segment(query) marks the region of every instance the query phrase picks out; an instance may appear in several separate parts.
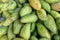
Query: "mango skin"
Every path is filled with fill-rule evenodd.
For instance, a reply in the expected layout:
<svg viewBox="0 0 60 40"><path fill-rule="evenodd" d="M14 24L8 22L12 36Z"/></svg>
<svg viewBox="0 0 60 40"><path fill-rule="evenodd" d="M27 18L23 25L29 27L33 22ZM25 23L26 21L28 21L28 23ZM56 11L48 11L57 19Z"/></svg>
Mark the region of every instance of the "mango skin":
<svg viewBox="0 0 60 40"><path fill-rule="evenodd" d="M53 10L60 11L60 2L56 3L53 3L51 6Z"/></svg>
<svg viewBox="0 0 60 40"><path fill-rule="evenodd" d="M55 22L53 17L50 15L48 15L48 18L45 22L44 20L44 25L52 32L55 34L57 34L57 26Z"/></svg>
<svg viewBox="0 0 60 40"><path fill-rule="evenodd" d="M38 34L42 37L49 38L50 40L51 37L48 31L45 27L46 26L41 25L43 24L37 23L37 28Z"/></svg>
<svg viewBox="0 0 60 40"><path fill-rule="evenodd" d="M60 0L44 0L49 3L53 3L60 2Z"/></svg>
<svg viewBox="0 0 60 40"><path fill-rule="evenodd" d="M44 9L40 9L42 10L38 10L37 13L38 18L43 21L47 20L47 15Z"/></svg>
<svg viewBox="0 0 60 40"><path fill-rule="evenodd" d="M41 8L41 4L39 0L29 0L30 5L36 10L40 10Z"/></svg>
<svg viewBox="0 0 60 40"><path fill-rule="evenodd" d="M20 21L22 23L32 23L37 21L38 17L34 14L30 14L28 15L27 15L21 18Z"/></svg>
<svg viewBox="0 0 60 40"><path fill-rule="evenodd" d="M41 1L41 5L43 9L44 9L48 12L50 13L51 9L51 8L50 4L44 1Z"/></svg>
<svg viewBox="0 0 60 40"><path fill-rule="evenodd" d="M29 40L31 34L30 33L30 28L31 24L29 23L27 24L25 24L21 30L20 35L20 36L26 40Z"/></svg>

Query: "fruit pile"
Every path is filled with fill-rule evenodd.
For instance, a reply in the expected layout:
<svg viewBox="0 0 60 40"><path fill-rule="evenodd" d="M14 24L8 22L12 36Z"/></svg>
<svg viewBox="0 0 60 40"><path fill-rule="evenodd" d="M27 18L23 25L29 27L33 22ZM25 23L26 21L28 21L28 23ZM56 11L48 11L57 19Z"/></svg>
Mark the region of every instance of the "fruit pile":
<svg viewBox="0 0 60 40"><path fill-rule="evenodd" d="M0 0L0 40L60 40L60 0Z"/></svg>

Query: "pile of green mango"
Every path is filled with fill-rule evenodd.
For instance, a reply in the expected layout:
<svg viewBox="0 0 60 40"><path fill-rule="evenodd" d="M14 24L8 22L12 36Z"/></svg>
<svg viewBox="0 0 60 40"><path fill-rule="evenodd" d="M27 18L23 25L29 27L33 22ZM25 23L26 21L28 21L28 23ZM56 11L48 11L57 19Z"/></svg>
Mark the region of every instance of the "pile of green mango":
<svg viewBox="0 0 60 40"><path fill-rule="evenodd" d="M0 40L60 40L60 0L0 0Z"/></svg>

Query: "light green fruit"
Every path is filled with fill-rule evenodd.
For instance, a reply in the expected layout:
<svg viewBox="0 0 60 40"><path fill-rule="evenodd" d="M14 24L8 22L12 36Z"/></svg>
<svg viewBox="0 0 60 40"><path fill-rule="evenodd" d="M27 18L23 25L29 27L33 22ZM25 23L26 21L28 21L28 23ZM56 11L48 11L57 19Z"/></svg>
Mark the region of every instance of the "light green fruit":
<svg viewBox="0 0 60 40"><path fill-rule="evenodd" d="M60 1L60 0L45 0L46 2L51 3L55 3Z"/></svg>
<svg viewBox="0 0 60 40"><path fill-rule="evenodd" d="M27 40L29 40L30 36L30 28L31 24L27 23L29 24L25 24L21 30L20 35L21 37Z"/></svg>
<svg viewBox="0 0 60 40"><path fill-rule="evenodd" d="M49 38L50 40L51 37L48 31L45 27L46 26L41 25L43 24L37 23L37 28L38 34L42 37Z"/></svg>
<svg viewBox="0 0 60 40"><path fill-rule="evenodd" d="M0 26L0 37L6 34L7 32L8 27L2 26Z"/></svg>
<svg viewBox="0 0 60 40"><path fill-rule="evenodd" d="M56 3L51 4L52 9L58 11L60 11L60 2Z"/></svg>
<svg viewBox="0 0 60 40"><path fill-rule="evenodd" d="M35 14L31 14L27 15L21 18L20 21L22 23L31 23L36 22L38 18L37 17Z"/></svg>
<svg viewBox="0 0 60 40"><path fill-rule="evenodd" d="M20 20L16 20L13 25L13 30L14 34L19 34L20 30L22 26L21 22L20 24L19 21Z"/></svg>
<svg viewBox="0 0 60 40"><path fill-rule="evenodd" d="M38 40L38 38L34 36L31 36L30 40Z"/></svg>
<svg viewBox="0 0 60 40"><path fill-rule="evenodd" d="M41 1L42 8L44 9L48 12L52 11L51 10L50 4L44 1Z"/></svg>
<svg viewBox="0 0 60 40"><path fill-rule="evenodd" d="M53 10L52 9L51 14L55 19L60 17L60 16L59 12Z"/></svg>
<svg viewBox="0 0 60 40"><path fill-rule="evenodd" d="M6 19L3 24L3 26L8 26L9 25L17 19L18 19L18 15L19 9L18 7L13 13L12 15L11 15L7 18Z"/></svg>
<svg viewBox="0 0 60 40"><path fill-rule="evenodd" d="M0 3L0 8L4 7L3 6L3 3Z"/></svg>
<svg viewBox="0 0 60 40"><path fill-rule="evenodd" d="M6 3L4 3L1 9L3 12L7 11L8 9L8 4Z"/></svg>
<svg viewBox="0 0 60 40"><path fill-rule="evenodd" d="M31 9L30 5L27 5L23 7L20 11L20 15L21 17L31 13L32 11L32 7Z"/></svg>
<svg viewBox="0 0 60 40"><path fill-rule="evenodd" d="M48 15L48 19L45 21L44 22L45 26L52 32L55 34L57 34L57 27L53 17L50 15Z"/></svg>
<svg viewBox="0 0 60 40"><path fill-rule="evenodd" d="M8 10L14 10L15 9L17 5L15 1L10 1L8 4Z"/></svg>
<svg viewBox="0 0 60 40"><path fill-rule="evenodd" d="M13 24L9 25L8 31L7 35L8 33L8 39L11 40L15 37L15 36L12 30L12 25Z"/></svg>
<svg viewBox="0 0 60 40"><path fill-rule="evenodd" d="M8 0L0 0L4 3L8 2Z"/></svg>
<svg viewBox="0 0 60 40"><path fill-rule="evenodd" d="M39 10L38 9L37 14L39 19L43 21L47 20L47 15L45 10L43 9Z"/></svg>
<svg viewBox="0 0 60 40"><path fill-rule="evenodd" d="M18 8L15 10L14 11L11 16L12 16L11 19L13 21L14 21L19 18L19 13L18 15L20 8Z"/></svg>
<svg viewBox="0 0 60 40"><path fill-rule="evenodd" d="M8 12L3 12L3 14L2 14L4 18L8 18L11 14Z"/></svg>
<svg viewBox="0 0 60 40"><path fill-rule="evenodd" d="M8 36L7 35L3 35L0 39L1 40L8 40Z"/></svg>
<svg viewBox="0 0 60 40"><path fill-rule="evenodd" d="M3 23L3 26L7 26L11 24L12 22L12 21L9 16Z"/></svg>
<svg viewBox="0 0 60 40"><path fill-rule="evenodd" d="M41 8L41 4L39 0L29 0L30 5L36 10L40 10Z"/></svg>

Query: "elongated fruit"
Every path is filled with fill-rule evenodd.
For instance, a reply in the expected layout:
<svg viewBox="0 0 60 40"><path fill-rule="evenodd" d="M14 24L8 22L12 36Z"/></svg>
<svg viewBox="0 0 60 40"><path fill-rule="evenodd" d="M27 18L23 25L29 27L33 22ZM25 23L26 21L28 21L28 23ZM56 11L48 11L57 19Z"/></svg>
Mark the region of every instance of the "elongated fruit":
<svg viewBox="0 0 60 40"><path fill-rule="evenodd" d="M20 33L20 36L25 39L28 40L30 37L30 28L31 24L25 24L22 29Z"/></svg>
<svg viewBox="0 0 60 40"><path fill-rule="evenodd" d="M50 15L48 15L48 19L45 21L44 22L45 26L52 32L55 34L57 34L57 27L53 17Z"/></svg>
<svg viewBox="0 0 60 40"><path fill-rule="evenodd" d="M48 31L45 27L46 26L41 25L43 24L37 23L37 28L38 34L42 37L49 38L50 40L51 37Z"/></svg>

